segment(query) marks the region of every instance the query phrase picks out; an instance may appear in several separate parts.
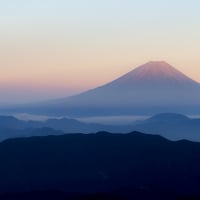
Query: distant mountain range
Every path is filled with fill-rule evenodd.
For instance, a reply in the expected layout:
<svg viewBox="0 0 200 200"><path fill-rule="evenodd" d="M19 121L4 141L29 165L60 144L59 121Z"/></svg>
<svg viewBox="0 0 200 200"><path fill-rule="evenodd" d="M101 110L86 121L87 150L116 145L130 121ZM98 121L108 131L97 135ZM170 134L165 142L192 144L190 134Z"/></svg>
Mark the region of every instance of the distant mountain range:
<svg viewBox="0 0 200 200"><path fill-rule="evenodd" d="M161 114L153 116L153 117L136 124L133 129L139 131L147 133L156 134L160 135L171 140L178 140L185 139L195 141L200 141L200 119L192 119L187 117L183 115L171 113L164 113L166 114Z"/></svg>
<svg viewBox="0 0 200 200"><path fill-rule="evenodd" d="M10 138L21 137L39 136L54 135L61 135L65 133L95 133L99 131L106 131L118 133L128 133L134 131L138 131L146 133L155 134L160 135L168 139L173 140L178 140L185 139L193 141L200 141L200 119L192 119L180 114L170 113L162 113L164 114L159 114L149 118L149 119L137 121L137 122L126 125L106 125L94 123L87 123L81 122L75 119L64 118L60 119L50 119L43 122L33 121L27 121L19 120L14 117L8 116L0 116L0 141Z"/></svg>
<svg viewBox="0 0 200 200"><path fill-rule="evenodd" d="M156 113L163 113L168 112L190 114L200 114L200 84L185 75L164 61L159 62L155 62L149 62L137 68L117 79L100 87L88 91L71 97L56 100L47 102L23 106L6 108L9 112L22 112L39 114L63 115L67 115L71 117L87 116L126 115L135 115L139 114L148 115L153 115Z"/></svg>
<svg viewBox="0 0 200 200"><path fill-rule="evenodd" d="M38 136L57 135L61 135L65 133L93 133L104 130L106 131L121 132L127 132L131 131L131 129L132 125L122 126L106 125L91 123L87 123L81 122L77 120L68 118L55 119L51 119L41 122L43 121L30 121L20 120L14 117L10 116L0 116L0 141L11 138L22 137Z"/></svg>
<svg viewBox="0 0 200 200"><path fill-rule="evenodd" d="M128 134L112 134L105 132L100 132L96 134L71 134L60 136L34 137L30 138L12 139L0 143L0 194L7 192L4 196L14 195L14 192L26 192L41 191L43 190L62 191L69 195L94 195L100 193L106 193L115 195L119 199L127 200L138 199L151 199L155 200L166 199L170 199L174 200L182 196L187 196L200 195L200 180L200 143L196 143L185 141L171 142L159 136L147 135L141 133L135 132ZM112 198L96 198L99 199L113 199ZM96 199L91 197L83 199ZM9 199L17 199L15 196ZM50 195L56 193L47 193ZM59 199L59 196L53 199Z"/></svg>

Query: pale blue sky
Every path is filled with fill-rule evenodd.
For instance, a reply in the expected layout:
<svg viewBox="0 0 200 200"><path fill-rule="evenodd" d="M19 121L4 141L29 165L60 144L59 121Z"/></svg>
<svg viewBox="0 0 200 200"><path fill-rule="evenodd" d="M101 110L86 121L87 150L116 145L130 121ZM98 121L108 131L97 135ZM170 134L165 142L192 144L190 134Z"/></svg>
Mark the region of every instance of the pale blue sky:
<svg viewBox="0 0 200 200"><path fill-rule="evenodd" d="M199 56L200 48L200 0L194 0L78 0L7 0L5 1L0 1L0 67L1 71L0 84L0 95L4 94L5 99L2 102L12 98L16 91L19 97L14 100L22 101L26 101L58 97L67 95L82 91L86 89L100 85L121 75L141 64L150 60L165 60L170 63L196 80L200 81L200 60Z"/></svg>

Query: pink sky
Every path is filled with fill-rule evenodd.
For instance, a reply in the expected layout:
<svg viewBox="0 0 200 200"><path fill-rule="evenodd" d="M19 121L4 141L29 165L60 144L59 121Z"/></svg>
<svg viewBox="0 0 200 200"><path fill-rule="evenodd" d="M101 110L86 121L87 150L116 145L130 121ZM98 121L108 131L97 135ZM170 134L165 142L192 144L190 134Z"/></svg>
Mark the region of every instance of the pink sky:
<svg viewBox="0 0 200 200"><path fill-rule="evenodd" d="M0 94L1 98L0 103L19 102L33 101L66 96L77 93L101 85L114 79L124 74L138 66L151 60L164 60L194 79L200 82L200 61L199 57L200 47L199 2L194 0L188 1L182 1L181 8L178 0L170 0L165 2L156 0L149 1L143 0L137 2L129 0L119 1L120 0L98 1L62 1L63 0L52 1L38 0L29 2L24 0L17 1L11 0L0 4L0 21L1 25L0 52L1 57L0 62Z"/></svg>

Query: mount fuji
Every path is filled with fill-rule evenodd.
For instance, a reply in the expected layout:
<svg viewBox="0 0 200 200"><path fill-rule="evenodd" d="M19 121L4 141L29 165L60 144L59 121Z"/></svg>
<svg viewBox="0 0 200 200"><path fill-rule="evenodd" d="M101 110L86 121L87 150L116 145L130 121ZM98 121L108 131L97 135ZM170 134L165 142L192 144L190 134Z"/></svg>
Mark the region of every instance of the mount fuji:
<svg viewBox="0 0 200 200"><path fill-rule="evenodd" d="M191 79L167 63L162 61L157 62L149 62L137 68L117 79L100 87L96 88L75 96L54 102L65 108L64 110L71 115L115 115L138 114L151 114L169 112L178 112L187 114L191 112L192 113L198 109L200 114L200 84Z"/></svg>
<svg viewBox="0 0 200 200"><path fill-rule="evenodd" d="M66 115L73 117L87 116L130 115L153 115L159 113L173 112L185 114L200 114L200 84L185 75L164 61L152 61L140 66L115 80L104 85L77 95L66 98L33 105L32 113Z"/></svg>

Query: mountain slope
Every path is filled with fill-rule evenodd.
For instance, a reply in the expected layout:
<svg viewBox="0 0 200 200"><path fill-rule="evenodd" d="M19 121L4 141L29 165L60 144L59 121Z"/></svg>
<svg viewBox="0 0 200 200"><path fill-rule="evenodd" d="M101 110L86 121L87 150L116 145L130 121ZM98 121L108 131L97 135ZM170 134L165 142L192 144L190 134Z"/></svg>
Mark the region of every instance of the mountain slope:
<svg viewBox="0 0 200 200"><path fill-rule="evenodd" d="M175 85L175 84L180 85L180 86L185 84L194 85L198 85L198 83L188 77L181 72L177 70L173 67L167 63L163 61L151 61L147 63L138 67L130 72L121 77L116 80L115 80L110 84L120 84L118 83L125 84L132 84L137 82L143 85L150 82L153 84L158 83L162 83L170 85L172 84ZM173 81L172 83L169 81ZM154 85L157 86L159 85Z"/></svg>
<svg viewBox="0 0 200 200"><path fill-rule="evenodd" d="M137 68L125 75L105 85L86 92L63 100L59 102L61 107L65 106L65 111L70 115L106 115L139 114L151 114L167 112L173 112L188 113L196 111L200 113L200 84L194 81L165 62L149 62Z"/></svg>
<svg viewBox="0 0 200 200"><path fill-rule="evenodd" d="M71 117L84 116L125 115L134 114L153 115L157 113L174 112L188 114L200 114L200 84L196 82L177 70L173 67L165 62L149 62L137 68L117 79L109 83L102 86L74 96L49 102L34 104L36 105L28 105L27 107L15 109L25 112L47 114L62 115L67 115ZM16 111L13 108L12 111Z"/></svg>

